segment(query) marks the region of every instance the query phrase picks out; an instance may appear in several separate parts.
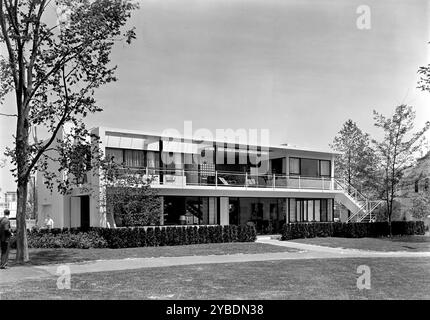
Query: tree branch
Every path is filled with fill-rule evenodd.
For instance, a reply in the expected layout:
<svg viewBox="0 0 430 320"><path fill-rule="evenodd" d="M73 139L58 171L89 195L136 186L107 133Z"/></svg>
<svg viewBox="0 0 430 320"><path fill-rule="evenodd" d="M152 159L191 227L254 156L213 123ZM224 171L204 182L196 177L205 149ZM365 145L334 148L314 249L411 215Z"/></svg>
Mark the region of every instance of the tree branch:
<svg viewBox="0 0 430 320"><path fill-rule="evenodd" d="M12 70L12 73L14 81L15 87L19 86L18 85L18 82L16 66L16 62L13 48L11 43L6 25L6 22L4 18L5 16L3 9L3 0L0 0L0 26L2 31L3 37L5 41L9 55L9 59Z"/></svg>
<svg viewBox="0 0 430 320"><path fill-rule="evenodd" d="M15 117L17 117L17 114L10 114L0 113L0 116Z"/></svg>

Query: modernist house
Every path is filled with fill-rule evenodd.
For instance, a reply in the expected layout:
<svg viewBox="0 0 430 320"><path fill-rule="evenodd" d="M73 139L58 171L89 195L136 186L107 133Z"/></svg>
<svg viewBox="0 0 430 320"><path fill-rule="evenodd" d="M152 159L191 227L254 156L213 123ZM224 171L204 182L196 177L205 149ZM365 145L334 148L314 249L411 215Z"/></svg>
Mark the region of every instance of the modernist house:
<svg viewBox="0 0 430 320"><path fill-rule="evenodd" d="M334 178L334 161L335 153L327 151L310 150L289 146L267 146L246 144L228 140L197 140L185 137L174 137L138 131L98 127L91 131L100 137L102 150L105 156L113 157L114 161L125 165L128 169L128 173L144 175L152 180L151 187L157 189L163 200L163 212L160 218L160 225L203 225L254 224L259 232L276 232L285 223L315 222L334 222L333 207L336 200L353 212L348 221L361 221L369 218L375 204L369 201L353 188ZM55 227L116 227L114 214L106 204L106 197L110 197L99 176L88 174L86 181L66 195L61 195L55 192L51 193L40 183L38 189L39 221L43 221L45 216L49 214L55 221Z"/></svg>

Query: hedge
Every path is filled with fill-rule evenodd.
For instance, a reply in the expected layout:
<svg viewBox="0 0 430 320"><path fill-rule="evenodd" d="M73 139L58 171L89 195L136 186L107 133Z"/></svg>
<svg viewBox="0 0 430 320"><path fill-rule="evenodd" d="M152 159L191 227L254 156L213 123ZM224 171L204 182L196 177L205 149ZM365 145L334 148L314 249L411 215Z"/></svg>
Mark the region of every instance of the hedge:
<svg viewBox="0 0 430 320"><path fill-rule="evenodd" d="M388 222L360 223L344 223L338 222L334 223L326 222L314 222L312 223L295 223L285 224L283 227L281 240L288 240L302 238L325 237L340 237L351 238L374 237L380 237L390 235ZM425 226L423 221L394 221L391 223L392 231L392 235L425 235Z"/></svg>
<svg viewBox="0 0 430 320"><path fill-rule="evenodd" d="M191 244L241 242L254 242L256 239L256 229L252 226L241 226L230 225L226 226L203 226L165 227L154 227L114 228L91 228L84 232L77 228L65 229L39 230L35 230L28 231L28 246L31 248L119 248L163 246L187 245ZM12 247L15 247L15 243L12 239Z"/></svg>

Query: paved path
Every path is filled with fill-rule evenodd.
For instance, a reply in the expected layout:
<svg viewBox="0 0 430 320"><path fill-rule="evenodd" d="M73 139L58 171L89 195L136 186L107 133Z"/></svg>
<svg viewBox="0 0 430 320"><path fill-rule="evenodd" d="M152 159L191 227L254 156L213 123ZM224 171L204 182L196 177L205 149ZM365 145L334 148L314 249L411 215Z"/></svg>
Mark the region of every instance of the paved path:
<svg viewBox="0 0 430 320"><path fill-rule="evenodd" d="M330 255L335 255L334 259L335 258L348 257L430 257L430 252L421 252L399 251L377 251L371 250L349 249L332 247L315 245L311 244L307 244L291 241L281 241L272 239L269 237L264 237L262 236L257 239L257 242L267 244L297 249L303 251L311 253L316 253L316 252L329 254Z"/></svg>
<svg viewBox="0 0 430 320"><path fill-rule="evenodd" d="M430 252L388 252L366 251L354 249L350 249L332 248L298 243L287 241L281 241L263 237L259 237L257 242L299 249L299 251L293 252L286 252L255 254L242 254L195 256L169 257L145 258L136 258L109 260L102 260L65 264L69 267L72 274L76 274L109 271L115 271L148 268L190 265L225 263L256 262L261 261L299 259L317 259L340 258L360 258L393 257L426 257L430 258ZM0 270L0 284L33 279L40 279L58 276L57 272L58 268L62 264L52 264L54 265L36 266L18 266L4 270Z"/></svg>

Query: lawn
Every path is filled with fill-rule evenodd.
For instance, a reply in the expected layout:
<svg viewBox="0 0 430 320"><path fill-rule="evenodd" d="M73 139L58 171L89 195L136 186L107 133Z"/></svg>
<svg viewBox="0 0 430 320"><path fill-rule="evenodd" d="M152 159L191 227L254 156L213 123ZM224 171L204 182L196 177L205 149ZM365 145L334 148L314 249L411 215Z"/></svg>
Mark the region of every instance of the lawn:
<svg viewBox="0 0 430 320"><path fill-rule="evenodd" d="M59 290L56 286L56 278L21 282L2 286L2 298L7 299L364 299L430 299L430 258L344 258L341 259L293 260L221 264L197 265L95 273L72 275L70 289ZM359 265L368 265L371 271L371 290L359 290L356 285L359 275L356 271Z"/></svg>
<svg viewBox="0 0 430 320"><path fill-rule="evenodd" d="M420 252L430 252L430 236L398 236L400 237L386 238L339 238L335 237L321 238L296 239L290 241L323 246L365 250L384 251L397 251Z"/></svg>
<svg viewBox="0 0 430 320"><path fill-rule="evenodd" d="M204 255L214 255L237 254L241 253L246 254L268 253L275 252L295 252L295 249L259 243L217 243L213 244L204 244L177 246L155 247L124 248L122 249L29 249L30 261L30 265L39 265L61 263L67 263L80 262L94 260L103 260L133 258L166 257L181 256ZM12 250L10 256L10 266L14 265L16 251Z"/></svg>

